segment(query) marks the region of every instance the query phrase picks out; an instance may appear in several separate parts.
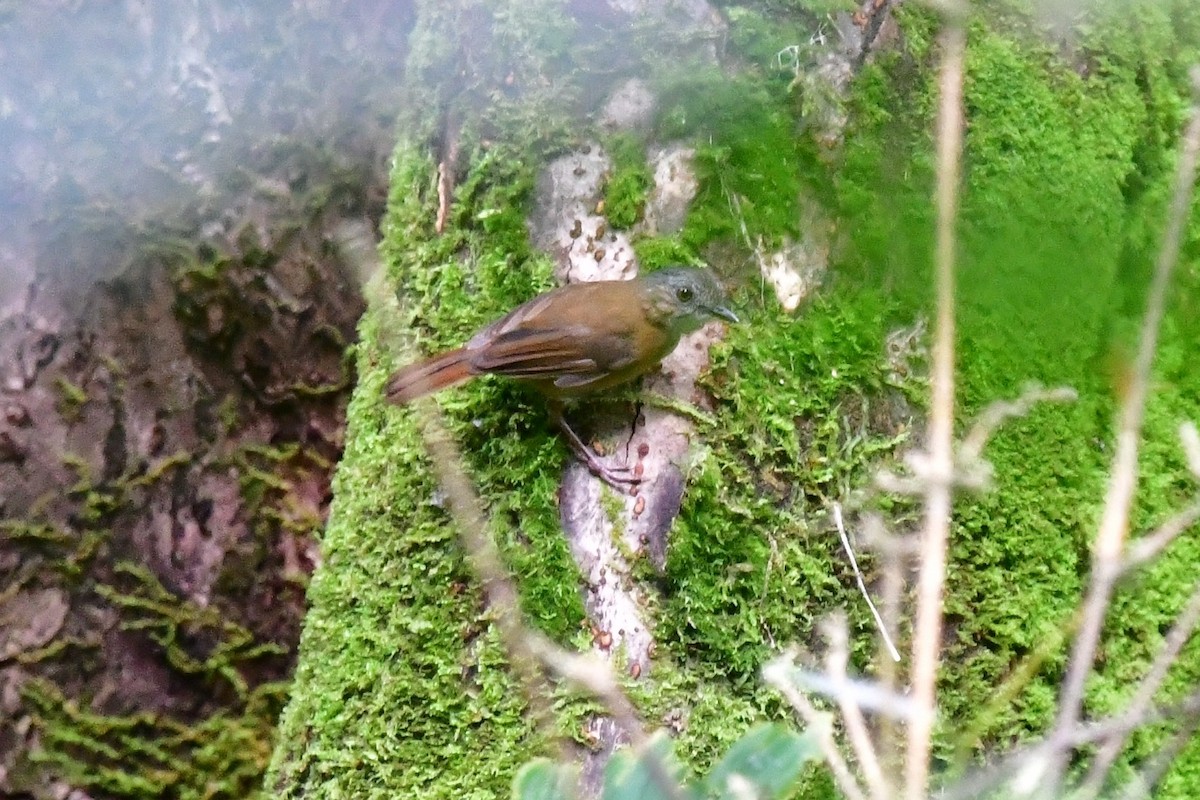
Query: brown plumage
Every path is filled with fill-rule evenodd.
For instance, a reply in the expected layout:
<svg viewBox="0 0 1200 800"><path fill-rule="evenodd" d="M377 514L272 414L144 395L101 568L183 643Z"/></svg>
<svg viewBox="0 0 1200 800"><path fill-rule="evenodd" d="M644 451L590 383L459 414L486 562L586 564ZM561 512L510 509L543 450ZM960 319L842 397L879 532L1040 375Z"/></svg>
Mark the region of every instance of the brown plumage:
<svg viewBox="0 0 1200 800"><path fill-rule="evenodd" d="M736 321L723 290L708 270L688 267L671 267L628 281L606 281L572 284L541 294L479 331L466 344L405 367L393 374L387 386L387 399L401 404L484 374L495 374L526 381L555 401L587 394L632 380L652 368L674 349L680 338L713 317ZM612 480L561 417L559 410L551 409L572 444L594 471Z"/></svg>
<svg viewBox="0 0 1200 800"><path fill-rule="evenodd" d="M474 375L468 362L469 354L462 346L398 370L390 379L387 389L387 397L392 402L403 404L430 393L465 381Z"/></svg>

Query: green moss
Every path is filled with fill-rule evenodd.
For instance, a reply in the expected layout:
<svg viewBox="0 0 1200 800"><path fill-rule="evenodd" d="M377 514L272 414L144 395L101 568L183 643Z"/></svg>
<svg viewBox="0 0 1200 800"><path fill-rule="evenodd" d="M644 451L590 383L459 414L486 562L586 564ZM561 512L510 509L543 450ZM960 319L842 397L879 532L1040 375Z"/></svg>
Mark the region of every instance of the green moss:
<svg viewBox="0 0 1200 800"><path fill-rule="evenodd" d="M5 538L14 542L53 545L67 544L74 540L71 533L46 523L37 523L26 521L5 520L0 523L0 531L4 532Z"/></svg>
<svg viewBox="0 0 1200 800"><path fill-rule="evenodd" d="M632 244L643 269L652 270L675 264L695 264L699 262L698 256L691 248L676 237L646 236L635 237Z"/></svg>
<svg viewBox="0 0 1200 800"><path fill-rule="evenodd" d="M236 431L241 418L239 408L239 398L234 394L230 393L222 399L216 411L216 417L220 426L219 430L221 436L228 436Z"/></svg>
<svg viewBox="0 0 1200 800"><path fill-rule="evenodd" d="M286 654L286 649L277 644L257 642L250 631L230 620L222 610L215 607L200 607L180 599L166 589L149 570L139 565L123 562L116 565L114 572L128 586L98 586L95 591L123 612L122 627L127 630L145 631L162 650L167 662L183 674L208 676L214 680L219 679L244 700L251 690L240 670L260 658ZM216 642L202 652L192 652L195 642Z"/></svg>
<svg viewBox="0 0 1200 800"><path fill-rule="evenodd" d="M214 715L192 726L155 713L126 716L97 714L64 697L52 684L38 680L27 683L22 694L32 706L43 746L30 757L34 765L49 770L78 789L111 797L132 798L178 797L182 800L212 800L261 797L261 776L272 747L271 729L287 688L278 684L262 685L247 697L244 706L236 712Z"/></svg>
<svg viewBox="0 0 1200 800"><path fill-rule="evenodd" d="M173 596L142 566L118 563L115 577L120 586L97 586L95 592L120 610L123 630L143 632L159 645L170 667L208 682L213 696L225 699L223 708L195 722L165 714L98 714L76 699L67 699L53 684L39 679L28 682L21 692L30 704L41 745L31 756L33 768L47 770L81 790L122 798L257 798L272 744L274 723L286 694L286 685L266 683L251 688L242 672L265 659L287 654L284 647L256 642L250 632L234 623L215 607L201 608ZM94 648L94 643L62 637L33 657L59 657L70 647Z"/></svg>
<svg viewBox="0 0 1200 800"><path fill-rule="evenodd" d="M635 242L644 267L686 260L720 247L773 244L798 233L800 191L813 192L844 222L829 289L798 316L785 315L747 289L736 301L747 317L716 350L705 385L715 400L713 425L704 427L657 597L650 603L659 650L648 677L628 687L647 721L683 721L678 752L702 770L756 719L786 717L778 697L758 679L762 663L784 642L820 648L815 623L836 608L850 616L855 669L868 670L874 631L827 515L832 502L854 499L873 469L909 445L919 378L893 383L882 343L890 330L927 312L931 245L933 16L906 6L899 15L913 48L866 66L846 104L854 119L842 151L830 160L801 137L807 105L786 79L761 81L687 69L655 73L663 94L656 136L697 142L700 194L680 236ZM1122 265L1142 263L1169 176L1172 113L1183 86L1163 52L1120 47L1121 31L1109 27L1100 39L1119 56L1085 71L1033 40L1030 19L1008 7L999 22L972 25L967 80L968 131L961 240L959 369L962 425L989 400L1012 395L1030 378L1077 387L1080 403L1039 409L999 433L986 452L998 475L996 492L964 498L956 512L946 606L949 617L937 753L950 762L956 744L973 758L1039 732L1051 715L1065 653L1057 647L1010 704L977 718L1006 675L1064 625L1080 596L1106 461L1113 398L1098 364L1141 277ZM390 363L388 321L374 311L364 319L346 453L338 473L324 565L313 580L299 671L268 786L282 796L421 793L425 796L503 795L517 764L548 746L528 721L472 578L465 569L408 412L385 407L380 396ZM563 140L561 133L488 137L466 124L450 228L434 235L434 165L417 137L398 146L382 251L421 353L459 344L469 332L550 284L550 263L530 251L523 218L536 164ZM585 645L577 571L566 552L553 500L566 450L546 428L540 403L518 386L484 379L439 396L533 623L562 642ZM1113 708L1137 681L1179 602L1195 549L1182 541L1164 562L1119 595L1110 620L1104 660L1088 695L1091 709ZM1198 343L1194 319L1176 310L1164 338L1137 513L1142 527L1162 518L1190 490L1170 437L1174 420L1199 416L1200 387L1186 357ZM750 62L776 46L754 11L733 15L735 43ZM569 695L555 698L563 735L578 739L589 704ZM1196 678L1197 653L1192 648L1168 690L1175 693ZM1194 752L1173 771L1166 786L1190 786ZM907 524L915 513L909 501L884 498L880 504ZM815 772L804 787L805 796L831 796L828 777ZM1139 37L1162 43L1161 15L1148 13ZM1152 732L1136 740L1130 759L1152 752L1162 737Z"/></svg>
<svg viewBox="0 0 1200 800"><path fill-rule="evenodd" d="M795 120L785 98L772 93L758 81L730 76L710 68L664 79L656 135L663 140L683 138L698 142L694 164L701 184L679 239L695 253L710 242L725 240L745 245L742 225L752 245L760 239L768 246L798 232L801 160Z"/></svg>
<svg viewBox="0 0 1200 800"><path fill-rule="evenodd" d="M605 216L614 228L629 228L641 219L648 194L653 185L653 176L645 158L645 144L640 138L631 134L620 134L610 137L605 143L605 148L613 164L612 171L605 183L604 192Z"/></svg>
<svg viewBox="0 0 1200 800"><path fill-rule="evenodd" d="M55 379L54 384L59 396L56 406L61 416L69 422L77 422L82 415L83 408L88 401L88 397L83 387L73 383L64 377L60 376Z"/></svg>

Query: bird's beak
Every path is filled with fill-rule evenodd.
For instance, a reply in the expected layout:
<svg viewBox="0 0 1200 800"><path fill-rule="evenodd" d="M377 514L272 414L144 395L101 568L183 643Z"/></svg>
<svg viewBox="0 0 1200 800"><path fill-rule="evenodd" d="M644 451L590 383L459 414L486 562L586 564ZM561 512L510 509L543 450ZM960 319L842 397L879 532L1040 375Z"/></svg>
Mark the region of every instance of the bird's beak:
<svg viewBox="0 0 1200 800"><path fill-rule="evenodd" d="M740 321L736 314L728 308L723 306L713 306L710 310L714 316L718 317L732 323L739 323Z"/></svg>

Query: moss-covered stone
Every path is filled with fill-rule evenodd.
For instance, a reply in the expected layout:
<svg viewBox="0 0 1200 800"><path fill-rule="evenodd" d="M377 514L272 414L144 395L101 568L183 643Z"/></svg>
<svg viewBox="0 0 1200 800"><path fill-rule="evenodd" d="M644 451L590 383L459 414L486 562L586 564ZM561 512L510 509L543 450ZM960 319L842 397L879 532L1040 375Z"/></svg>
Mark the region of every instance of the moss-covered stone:
<svg viewBox="0 0 1200 800"><path fill-rule="evenodd" d="M653 185L653 175L645 160L645 146L640 137L627 133L611 136L606 143L606 151L613 163L613 172L606 180L604 198L605 215L612 226L619 229L631 227L641 220L647 196Z"/></svg>

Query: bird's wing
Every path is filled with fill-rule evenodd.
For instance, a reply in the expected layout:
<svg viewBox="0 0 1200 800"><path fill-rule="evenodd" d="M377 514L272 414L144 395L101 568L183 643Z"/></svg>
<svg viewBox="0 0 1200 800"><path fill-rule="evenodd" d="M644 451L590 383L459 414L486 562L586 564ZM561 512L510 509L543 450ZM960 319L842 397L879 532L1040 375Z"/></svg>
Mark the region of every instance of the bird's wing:
<svg viewBox="0 0 1200 800"><path fill-rule="evenodd" d="M633 363L634 355L630 342L624 337L598 333L589 326L562 326L543 329L527 325L498 333L478 346L471 354L471 364L476 370L514 377L553 379L560 387L581 386Z"/></svg>
<svg viewBox="0 0 1200 800"><path fill-rule="evenodd" d="M540 296L518 307L480 332L465 346L474 369L513 377L549 380L562 389L585 386L629 367L637 361L638 343L627 325L618 325L612 314L612 306L623 307L638 302L637 297L613 296L627 287L596 283L581 283L566 286Z"/></svg>

